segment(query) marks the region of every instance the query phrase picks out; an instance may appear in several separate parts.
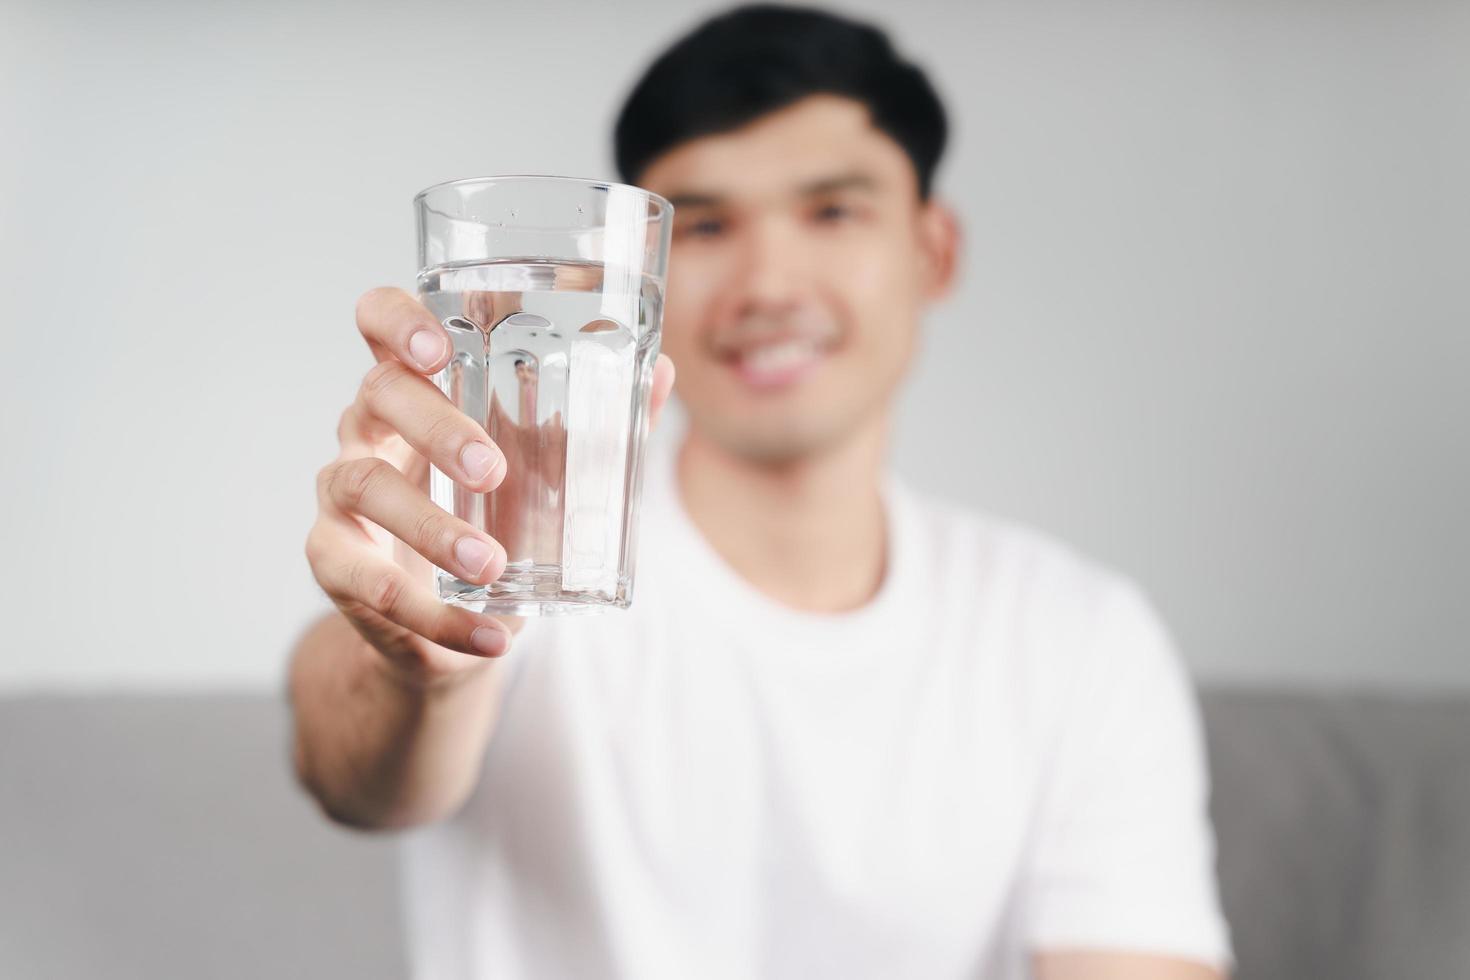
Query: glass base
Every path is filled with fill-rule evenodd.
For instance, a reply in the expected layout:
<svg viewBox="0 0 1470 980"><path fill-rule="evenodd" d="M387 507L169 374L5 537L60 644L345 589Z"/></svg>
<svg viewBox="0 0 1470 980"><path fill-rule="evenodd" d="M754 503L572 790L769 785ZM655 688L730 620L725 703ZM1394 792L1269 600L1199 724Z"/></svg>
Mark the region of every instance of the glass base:
<svg viewBox="0 0 1470 980"><path fill-rule="evenodd" d="M442 601L489 615L523 616L557 616L593 613L614 609L627 609L631 603L631 583L621 577L615 592L575 590L563 588L561 567L553 565L518 567L511 565L499 579L487 585L468 583L441 569L436 576L439 595Z"/></svg>

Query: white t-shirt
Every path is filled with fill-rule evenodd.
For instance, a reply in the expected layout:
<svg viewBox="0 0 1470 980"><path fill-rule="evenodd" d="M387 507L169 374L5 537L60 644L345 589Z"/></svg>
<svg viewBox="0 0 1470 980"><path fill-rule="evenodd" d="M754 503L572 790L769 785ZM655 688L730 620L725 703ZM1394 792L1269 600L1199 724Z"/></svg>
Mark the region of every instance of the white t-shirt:
<svg viewBox="0 0 1470 980"><path fill-rule="evenodd" d="M456 816L402 835L403 908L414 980L922 978L1023 978L1031 949L1085 946L1155 952L1232 965L1228 931L1218 904L1201 727L1192 689L1167 633L1139 586L1036 530L924 496L891 473L884 484L891 560L878 596L846 614L799 613L758 592L729 567L691 524L676 493L672 443L649 448L632 609L606 614L530 621L506 658L508 689L476 791Z"/></svg>

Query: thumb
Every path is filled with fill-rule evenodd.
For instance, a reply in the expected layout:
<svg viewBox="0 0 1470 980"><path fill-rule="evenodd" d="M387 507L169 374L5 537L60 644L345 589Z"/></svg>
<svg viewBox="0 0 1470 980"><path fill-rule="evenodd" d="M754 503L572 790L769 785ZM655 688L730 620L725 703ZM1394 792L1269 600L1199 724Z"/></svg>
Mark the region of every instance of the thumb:
<svg viewBox="0 0 1470 980"><path fill-rule="evenodd" d="M650 432L656 426L663 408L672 390L675 379L675 370L673 362L667 355L659 353L654 367L650 398Z"/></svg>

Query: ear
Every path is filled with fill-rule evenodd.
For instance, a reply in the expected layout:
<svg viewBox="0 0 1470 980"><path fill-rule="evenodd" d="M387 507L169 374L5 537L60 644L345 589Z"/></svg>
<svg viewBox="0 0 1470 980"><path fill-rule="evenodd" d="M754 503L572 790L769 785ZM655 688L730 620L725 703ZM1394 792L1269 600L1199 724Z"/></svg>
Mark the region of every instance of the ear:
<svg viewBox="0 0 1470 980"><path fill-rule="evenodd" d="M921 207L918 217L918 233L923 269L923 295L930 301L937 301L950 293L957 279L962 238L962 231L958 217L950 207L931 196Z"/></svg>

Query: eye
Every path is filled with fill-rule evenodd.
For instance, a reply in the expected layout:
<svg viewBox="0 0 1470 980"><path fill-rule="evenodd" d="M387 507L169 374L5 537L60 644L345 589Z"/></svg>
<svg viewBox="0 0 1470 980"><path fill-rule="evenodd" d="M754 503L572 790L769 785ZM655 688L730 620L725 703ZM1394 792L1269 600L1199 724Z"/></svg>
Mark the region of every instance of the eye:
<svg viewBox="0 0 1470 980"><path fill-rule="evenodd" d="M719 219L711 218L706 218L685 225L682 231L683 235L695 237L713 237L723 232L724 224Z"/></svg>
<svg viewBox="0 0 1470 980"><path fill-rule="evenodd" d="M815 213L815 219L822 223L839 223L853 216L852 210L843 204L835 203L828 203L819 207Z"/></svg>

